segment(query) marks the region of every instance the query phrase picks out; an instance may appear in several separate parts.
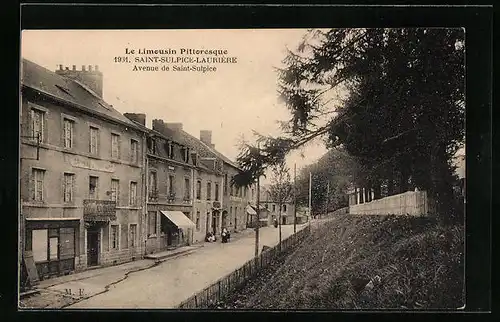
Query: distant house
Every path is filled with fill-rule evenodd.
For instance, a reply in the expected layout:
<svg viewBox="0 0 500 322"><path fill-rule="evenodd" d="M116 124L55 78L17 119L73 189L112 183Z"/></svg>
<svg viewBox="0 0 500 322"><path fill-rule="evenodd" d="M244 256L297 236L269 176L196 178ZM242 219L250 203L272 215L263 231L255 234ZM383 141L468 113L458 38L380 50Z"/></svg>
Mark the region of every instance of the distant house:
<svg viewBox="0 0 500 322"><path fill-rule="evenodd" d="M266 209L266 213L268 213L268 219L270 224L274 222L275 218L277 220L281 217L281 225L294 224L294 203L292 197L288 198L285 202L281 204L281 210L278 201L273 199L269 185L265 185L260 188L260 204Z"/></svg>

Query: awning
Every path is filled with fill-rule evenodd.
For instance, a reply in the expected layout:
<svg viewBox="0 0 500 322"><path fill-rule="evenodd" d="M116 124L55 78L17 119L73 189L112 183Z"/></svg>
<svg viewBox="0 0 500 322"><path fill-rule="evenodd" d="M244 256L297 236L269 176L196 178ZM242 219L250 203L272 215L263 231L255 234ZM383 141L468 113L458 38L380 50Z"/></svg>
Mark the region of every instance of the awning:
<svg viewBox="0 0 500 322"><path fill-rule="evenodd" d="M246 212L251 215L257 215L256 211L249 205L246 208Z"/></svg>
<svg viewBox="0 0 500 322"><path fill-rule="evenodd" d="M185 229L192 228L196 227L196 226L183 212L179 211L160 211L163 215L169 219L174 225L181 229Z"/></svg>

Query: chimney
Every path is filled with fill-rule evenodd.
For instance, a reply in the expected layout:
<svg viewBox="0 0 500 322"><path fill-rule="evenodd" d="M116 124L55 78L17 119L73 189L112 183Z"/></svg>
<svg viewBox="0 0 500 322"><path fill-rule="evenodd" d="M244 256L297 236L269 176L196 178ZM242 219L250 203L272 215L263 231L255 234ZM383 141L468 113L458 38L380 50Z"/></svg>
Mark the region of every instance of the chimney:
<svg viewBox="0 0 500 322"><path fill-rule="evenodd" d="M165 127L171 130L178 131L182 130L183 128L183 124L181 123L165 123Z"/></svg>
<svg viewBox="0 0 500 322"><path fill-rule="evenodd" d="M73 69L71 71L67 66L63 71L62 65L58 65L60 66L59 70L56 70L56 74L77 81L92 90L95 94L101 98L103 97L103 75L97 68L93 71L92 65L88 65L88 70L86 70L86 66L82 65L82 70L76 70L76 65L73 65Z"/></svg>
<svg viewBox="0 0 500 322"><path fill-rule="evenodd" d="M95 71L99 71L98 66L99 65L95 65Z"/></svg>
<svg viewBox="0 0 500 322"><path fill-rule="evenodd" d="M124 116L128 118L128 119L136 122L144 126L146 126L146 114L140 113L124 113Z"/></svg>
<svg viewBox="0 0 500 322"><path fill-rule="evenodd" d="M152 122L152 129L161 133L164 133L165 125L164 121L160 119L154 119Z"/></svg>
<svg viewBox="0 0 500 322"><path fill-rule="evenodd" d="M200 140L207 145L213 148L216 146L213 144L212 143L212 131L210 130L201 130L200 133Z"/></svg>

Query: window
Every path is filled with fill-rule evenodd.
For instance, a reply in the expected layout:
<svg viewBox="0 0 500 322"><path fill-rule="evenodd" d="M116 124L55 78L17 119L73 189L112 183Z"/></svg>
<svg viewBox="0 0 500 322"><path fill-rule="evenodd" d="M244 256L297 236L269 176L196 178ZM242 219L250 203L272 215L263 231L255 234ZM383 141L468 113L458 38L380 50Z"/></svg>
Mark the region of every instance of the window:
<svg viewBox="0 0 500 322"><path fill-rule="evenodd" d="M131 141L131 150L130 161L135 164L136 163L138 163L138 154L139 156L138 149L138 141L137 141L133 139Z"/></svg>
<svg viewBox="0 0 500 322"><path fill-rule="evenodd" d="M168 184L168 191L170 196L174 196L175 195L174 186L174 175L169 175Z"/></svg>
<svg viewBox="0 0 500 322"><path fill-rule="evenodd" d="M169 143L168 146L168 157L172 159L174 158L174 147L173 143Z"/></svg>
<svg viewBox="0 0 500 322"><path fill-rule="evenodd" d="M149 178L149 188L150 194L156 194L157 192L157 175L156 171L150 171Z"/></svg>
<svg viewBox="0 0 500 322"><path fill-rule="evenodd" d="M70 149L73 148L73 137L74 121L70 120L71 119L64 118L64 126L63 130L64 134L64 148Z"/></svg>
<svg viewBox="0 0 500 322"><path fill-rule="evenodd" d="M200 211L197 211L196 216L196 230L199 231L200 229Z"/></svg>
<svg viewBox="0 0 500 322"><path fill-rule="evenodd" d="M132 206L136 206L137 204L137 182L131 182L130 185L129 200L129 204Z"/></svg>
<svg viewBox="0 0 500 322"><path fill-rule="evenodd" d="M136 245L137 228L137 224L131 224L130 227L130 247L135 247Z"/></svg>
<svg viewBox="0 0 500 322"><path fill-rule="evenodd" d="M64 189L63 187L64 193L64 202L68 203L73 201L74 181L74 174L65 173L64 176Z"/></svg>
<svg viewBox="0 0 500 322"><path fill-rule="evenodd" d="M188 163L189 159L189 149L185 147L182 147L181 151L182 153L182 157L184 162Z"/></svg>
<svg viewBox="0 0 500 322"><path fill-rule="evenodd" d="M190 180L187 178L185 178L184 196L185 200L189 200L191 196L190 195Z"/></svg>
<svg viewBox="0 0 500 322"><path fill-rule="evenodd" d="M219 185L217 182L215 185L215 200L218 201L219 201Z"/></svg>
<svg viewBox="0 0 500 322"><path fill-rule="evenodd" d="M32 200L37 201L43 201L44 199L44 180L45 170L39 169L33 169L32 176Z"/></svg>
<svg viewBox="0 0 500 322"><path fill-rule="evenodd" d="M93 200L98 199L98 194L97 190L98 184L98 177L92 176L90 176L89 179L89 199Z"/></svg>
<svg viewBox="0 0 500 322"><path fill-rule="evenodd" d="M120 156L120 136L116 134L111 134L111 157L115 159L118 159Z"/></svg>
<svg viewBox="0 0 500 322"><path fill-rule="evenodd" d="M228 189L228 176L229 175L225 174L224 179L224 195L227 195Z"/></svg>
<svg viewBox="0 0 500 322"><path fill-rule="evenodd" d="M32 233L32 247L33 257L35 262L47 261L48 259L48 249L47 245L48 235L48 230L46 229L42 229L40 230L33 230Z"/></svg>
<svg viewBox="0 0 500 322"><path fill-rule="evenodd" d="M197 183L196 197L199 201L201 198L201 184L202 186L201 180L198 180Z"/></svg>
<svg viewBox="0 0 500 322"><path fill-rule="evenodd" d="M111 248L114 249L118 249L119 247L119 234L118 225L111 225Z"/></svg>
<svg viewBox="0 0 500 322"><path fill-rule="evenodd" d="M99 129L94 127L90 127L90 139L89 152L92 154L97 155L98 153L99 133Z"/></svg>
<svg viewBox="0 0 500 322"><path fill-rule="evenodd" d="M127 224L123 224L122 226L121 224L121 241L122 249L127 249L129 244L128 243L128 237L129 235L128 226Z"/></svg>
<svg viewBox="0 0 500 322"><path fill-rule="evenodd" d="M286 212L287 211L287 207L285 203L283 206L283 212Z"/></svg>
<svg viewBox="0 0 500 322"><path fill-rule="evenodd" d="M150 137L150 138L147 139L147 142L148 152L154 154L156 153L156 143L155 139Z"/></svg>
<svg viewBox="0 0 500 322"><path fill-rule="evenodd" d="M155 235L156 235L157 231L157 216L156 211L149 211L148 214L148 232L147 230L148 236Z"/></svg>
<svg viewBox="0 0 500 322"><path fill-rule="evenodd" d="M32 136L34 140L38 140L37 139L39 135L40 141L40 142L44 142L45 120L45 112L37 109L32 109L31 112L31 118Z"/></svg>
<svg viewBox="0 0 500 322"><path fill-rule="evenodd" d="M116 202L118 205L119 199L119 180L117 179L112 179L111 182L111 200Z"/></svg>
<svg viewBox="0 0 500 322"><path fill-rule="evenodd" d="M276 207L274 203L272 206L272 211L275 212L276 211Z"/></svg>
<svg viewBox="0 0 500 322"><path fill-rule="evenodd" d="M211 200L211 184L209 181L207 184L207 200Z"/></svg>

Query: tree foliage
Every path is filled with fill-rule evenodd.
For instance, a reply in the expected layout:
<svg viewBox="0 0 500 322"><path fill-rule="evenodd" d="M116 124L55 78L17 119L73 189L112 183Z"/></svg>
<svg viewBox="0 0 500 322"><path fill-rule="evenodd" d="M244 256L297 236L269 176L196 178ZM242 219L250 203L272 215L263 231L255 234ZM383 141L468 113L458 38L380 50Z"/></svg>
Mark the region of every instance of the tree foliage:
<svg viewBox="0 0 500 322"><path fill-rule="evenodd" d="M452 200L453 167L450 162L452 156L464 139L465 94L464 35L463 29L413 28L409 29L335 29L327 32L309 31L296 52L290 51L283 61L285 67L278 70L278 92L291 114L289 125L283 126L283 134L280 138L260 137L262 148L255 150L250 146L244 147L238 159L244 171L239 178L238 184L250 184L265 167L277 163L291 150L301 146L318 136L326 136L329 147L342 145L350 155L356 157L362 175L354 179L357 185L376 187L384 183L395 193L405 191L412 186L429 191L432 199L436 201L437 212L446 217L453 213Z"/></svg>
<svg viewBox="0 0 500 322"><path fill-rule="evenodd" d="M278 204L280 208L285 203L290 201L293 194L293 188L290 176L290 172L285 163L286 162L281 162L271 167L271 184L269 188L270 196L272 201Z"/></svg>

